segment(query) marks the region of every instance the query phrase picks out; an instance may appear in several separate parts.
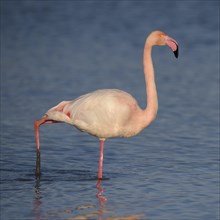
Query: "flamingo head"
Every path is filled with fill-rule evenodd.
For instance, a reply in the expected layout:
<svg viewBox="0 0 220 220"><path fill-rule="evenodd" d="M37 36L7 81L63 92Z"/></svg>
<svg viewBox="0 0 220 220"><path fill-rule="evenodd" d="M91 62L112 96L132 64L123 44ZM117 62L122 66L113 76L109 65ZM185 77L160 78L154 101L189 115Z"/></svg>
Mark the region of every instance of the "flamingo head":
<svg viewBox="0 0 220 220"><path fill-rule="evenodd" d="M151 45L152 46L157 45L161 46L166 45L170 47L174 54L177 59L178 57L178 43L172 38L167 35L163 32L159 31L154 31L148 36L147 41L147 43Z"/></svg>

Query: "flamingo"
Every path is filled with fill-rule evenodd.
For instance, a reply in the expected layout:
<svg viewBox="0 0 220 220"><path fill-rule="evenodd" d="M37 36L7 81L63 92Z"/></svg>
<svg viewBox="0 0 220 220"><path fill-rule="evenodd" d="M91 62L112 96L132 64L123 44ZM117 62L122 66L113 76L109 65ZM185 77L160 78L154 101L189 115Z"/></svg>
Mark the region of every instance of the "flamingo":
<svg viewBox="0 0 220 220"><path fill-rule="evenodd" d="M71 101L63 101L58 104L47 111L43 117L34 123L36 140L36 175L40 176L40 152L39 129L40 125L64 122L78 128L80 131L85 132L98 138L100 142L100 151L98 173L98 179L102 179L104 144L105 140L109 138L120 137L130 137L136 135L150 124L156 117L158 109L158 101L152 59L152 47L156 45L161 46L166 45L171 48L176 58L178 57L178 42L161 31L152 31L146 39L143 56L144 75L145 77L146 87L147 105L145 109L140 108L136 100L131 95L124 91L116 89L107 89L97 90L79 97Z"/></svg>

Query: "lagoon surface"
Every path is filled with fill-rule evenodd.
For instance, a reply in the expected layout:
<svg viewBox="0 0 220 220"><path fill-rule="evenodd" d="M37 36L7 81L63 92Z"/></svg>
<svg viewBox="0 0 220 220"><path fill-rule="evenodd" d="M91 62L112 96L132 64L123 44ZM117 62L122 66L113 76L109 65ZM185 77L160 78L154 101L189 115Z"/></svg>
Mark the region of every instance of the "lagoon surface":
<svg viewBox="0 0 220 220"><path fill-rule="evenodd" d="M219 219L219 1L213 1L92 1L25 1L1 1L1 8L1 185L0 189L1 195L1 220L67 220L90 219L108 220L117 219L170 220ZM66 124L43 125L40 130L41 140L41 160L42 174L40 178L35 178L35 139L33 125L34 120L40 118L50 108L63 100L70 100L93 90L105 88L115 88L124 90L132 94L143 108L146 104L146 98L142 62L142 56L145 39L149 33L156 29L160 29L178 41L180 48L179 58L175 59L168 47L154 47L153 57L159 100L159 110L157 118L149 127L133 138L123 139L118 138L107 140L105 144L104 161L104 180L97 182L99 147L98 140Z"/></svg>

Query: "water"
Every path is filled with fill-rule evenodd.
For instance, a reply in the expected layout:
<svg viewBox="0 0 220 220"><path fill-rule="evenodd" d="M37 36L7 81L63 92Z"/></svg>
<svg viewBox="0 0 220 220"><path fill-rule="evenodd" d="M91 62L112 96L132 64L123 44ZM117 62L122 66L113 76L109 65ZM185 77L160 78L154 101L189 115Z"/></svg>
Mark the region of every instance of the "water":
<svg viewBox="0 0 220 220"><path fill-rule="evenodd" d="M219 3L215 1L169 1L165 2L141 1L109 1L105 2L73 1L1 1L1 154L1 219L31 220L64 219L148 219L152 220L175 219L181 220L190 219L219 219L219 38ZM141 106L145 106L146 99L142 68L142 54L145 37L154 29L163 30L178 41L180 46L180 55L177 61L167 47L155 47L153 53L159 100L159 110L157 119L152 125L135 137L127 139L113 139L106 141L104 160L104 180L98 183L96 178L97 174L99 147L98 140L83 133L68 125L60 124L42 126L40 130L41 139L42 175L40 179L35 179L35 144L33 121L39 118L50 108L62 100L71 100L80 95L96 89L107 88L117 88L127 91L136 97Z"/></svg>

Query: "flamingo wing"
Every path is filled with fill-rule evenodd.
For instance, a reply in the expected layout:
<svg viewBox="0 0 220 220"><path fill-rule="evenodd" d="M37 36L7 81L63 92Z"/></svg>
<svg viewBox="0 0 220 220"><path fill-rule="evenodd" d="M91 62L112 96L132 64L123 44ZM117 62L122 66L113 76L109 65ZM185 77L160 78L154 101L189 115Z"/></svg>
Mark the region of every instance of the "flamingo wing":
<svg viewBox="0 0 220 220"><path fill-rule="evenodd" d="M63 121L72 125L83 131L100 138L106 138L120 136L125 136L127 127L126 126L129 122L132 116L132 111L138 107L137 103L135 99L129 94L123 91L114 89L106 89L104 90L98 90L94 92L84 95L72 101L65 101L60 103L56 106L50 109L46 114L50 119Z"/></svg>

